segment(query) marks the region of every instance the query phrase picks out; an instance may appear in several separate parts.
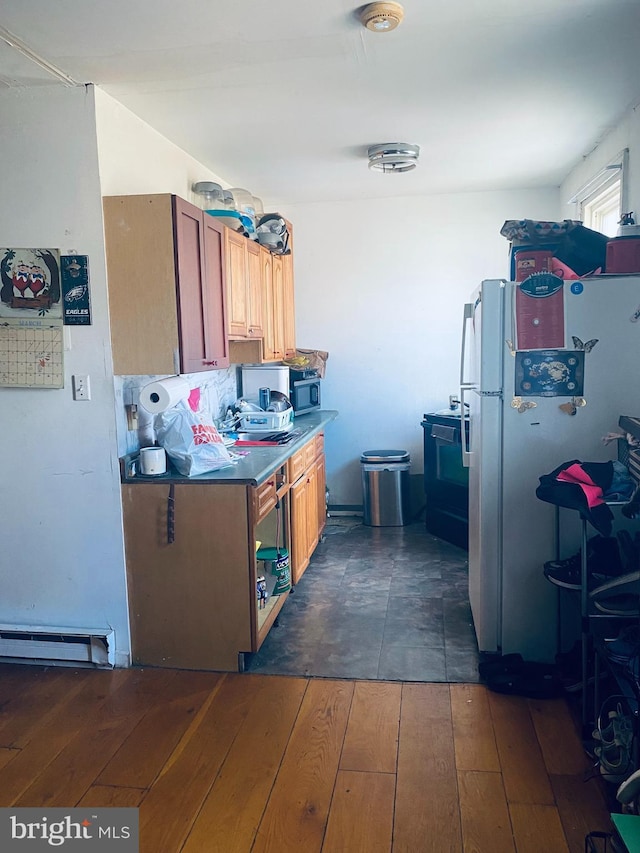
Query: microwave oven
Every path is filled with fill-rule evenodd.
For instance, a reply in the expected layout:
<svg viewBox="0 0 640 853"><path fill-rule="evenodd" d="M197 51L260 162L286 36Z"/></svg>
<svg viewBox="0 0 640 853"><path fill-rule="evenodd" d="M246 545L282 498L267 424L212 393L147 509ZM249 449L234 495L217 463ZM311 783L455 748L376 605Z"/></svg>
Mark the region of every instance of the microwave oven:
<svg viewBox="0 0 640 853"><path fill-rule="evenodd" d="M308 370L290 370L290 399L295 415L299 415L320 409L321 405L321 389L320 391L321 380L316 371Z"/></svg>

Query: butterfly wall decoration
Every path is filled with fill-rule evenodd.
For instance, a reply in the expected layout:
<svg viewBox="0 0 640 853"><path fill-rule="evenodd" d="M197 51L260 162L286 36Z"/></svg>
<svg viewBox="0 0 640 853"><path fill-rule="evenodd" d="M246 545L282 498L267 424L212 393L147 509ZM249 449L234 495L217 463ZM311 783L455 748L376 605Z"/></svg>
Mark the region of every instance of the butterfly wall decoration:
<svg viewBox="0 0 640 853"><path fill-rule="evenodd" d="M511 402L511 407L515 409L520 413L523 413L528 410L537 407L537 403L533 401L523 401L522 396L514 396Z"/></svg>
<svg viewBox="0 0 640 853"><path fill-rule="evenodd" d="M577 414L577 409L586 406L586 401L583 397L579 396L574 396L569 402L565 403L559 405L560 410L569 415L569 416L573 416Z"/></svg>
<svg viewBox="0 0 640 853"><path fill-rule="evenodd" d="M573 343L574 345L574 349L582 351L589 353L597 344L599 339L592 339L584 343L580 338L576 336L572 336Z"/></svg>

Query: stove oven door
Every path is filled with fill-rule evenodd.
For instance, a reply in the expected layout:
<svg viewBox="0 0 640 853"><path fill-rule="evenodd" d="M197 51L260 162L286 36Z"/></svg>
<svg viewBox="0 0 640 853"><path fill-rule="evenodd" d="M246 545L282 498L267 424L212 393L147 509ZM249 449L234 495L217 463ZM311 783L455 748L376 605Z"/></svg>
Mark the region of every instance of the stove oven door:
<svg viewBox="0 0 640 853"><path fill-rule="evenodd" d="M424 486L426 502L426 528L433 534L467 550L468 544L468 469L462 465L462 426L468 432L468 420L453 416L439 415L426 415L422 424L424 431Z"/></svg>

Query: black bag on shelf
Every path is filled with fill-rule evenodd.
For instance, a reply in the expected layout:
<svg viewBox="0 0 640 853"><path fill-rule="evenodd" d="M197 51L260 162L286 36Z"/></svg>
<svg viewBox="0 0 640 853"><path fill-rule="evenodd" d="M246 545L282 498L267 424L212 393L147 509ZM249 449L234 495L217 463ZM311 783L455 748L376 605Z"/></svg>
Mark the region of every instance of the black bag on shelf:
<svg viewBox="0 0 640 853"><path fill-rule="evenodd" d="M606 249L609 236L585 227L580 221L567 219L560 222L525 220L507 220L499 233L511 241L512 253L519 248L533 249L538 248L548 249L558 261L564 264L578 276L584 276L590 273L605 271ZM512 268L511 272L512 278L514 273Z"/></svg>
<svg viewBox="0 0 640 853"><path fill-rule="evenodd" d="M555 249L554 256L578 275L583 276L593 272L605 270L606 254L606 247L609 239L606 235L583 226L580 224L565 233Z"/></svg>

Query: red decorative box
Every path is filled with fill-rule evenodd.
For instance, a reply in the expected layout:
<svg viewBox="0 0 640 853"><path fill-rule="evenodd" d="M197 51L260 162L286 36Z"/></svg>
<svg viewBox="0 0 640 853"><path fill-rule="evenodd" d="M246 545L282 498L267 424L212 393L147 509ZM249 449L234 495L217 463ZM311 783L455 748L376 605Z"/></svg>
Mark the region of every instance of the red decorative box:
<svg viewBox="0 0 640 853"><path fill-rule="evenodd" d="M616 237L608 241L606 247L606 273L640 273L640 236Z"/></svg>
<svg viewBox="0 0 640 853"><path fill-rule="evenodd" d="M524 281L527 277L533 273L542 272L547 272L551 270L551 261L553 256L551 251L540 249L521 249L515 251L515 281Z"/></svg>

